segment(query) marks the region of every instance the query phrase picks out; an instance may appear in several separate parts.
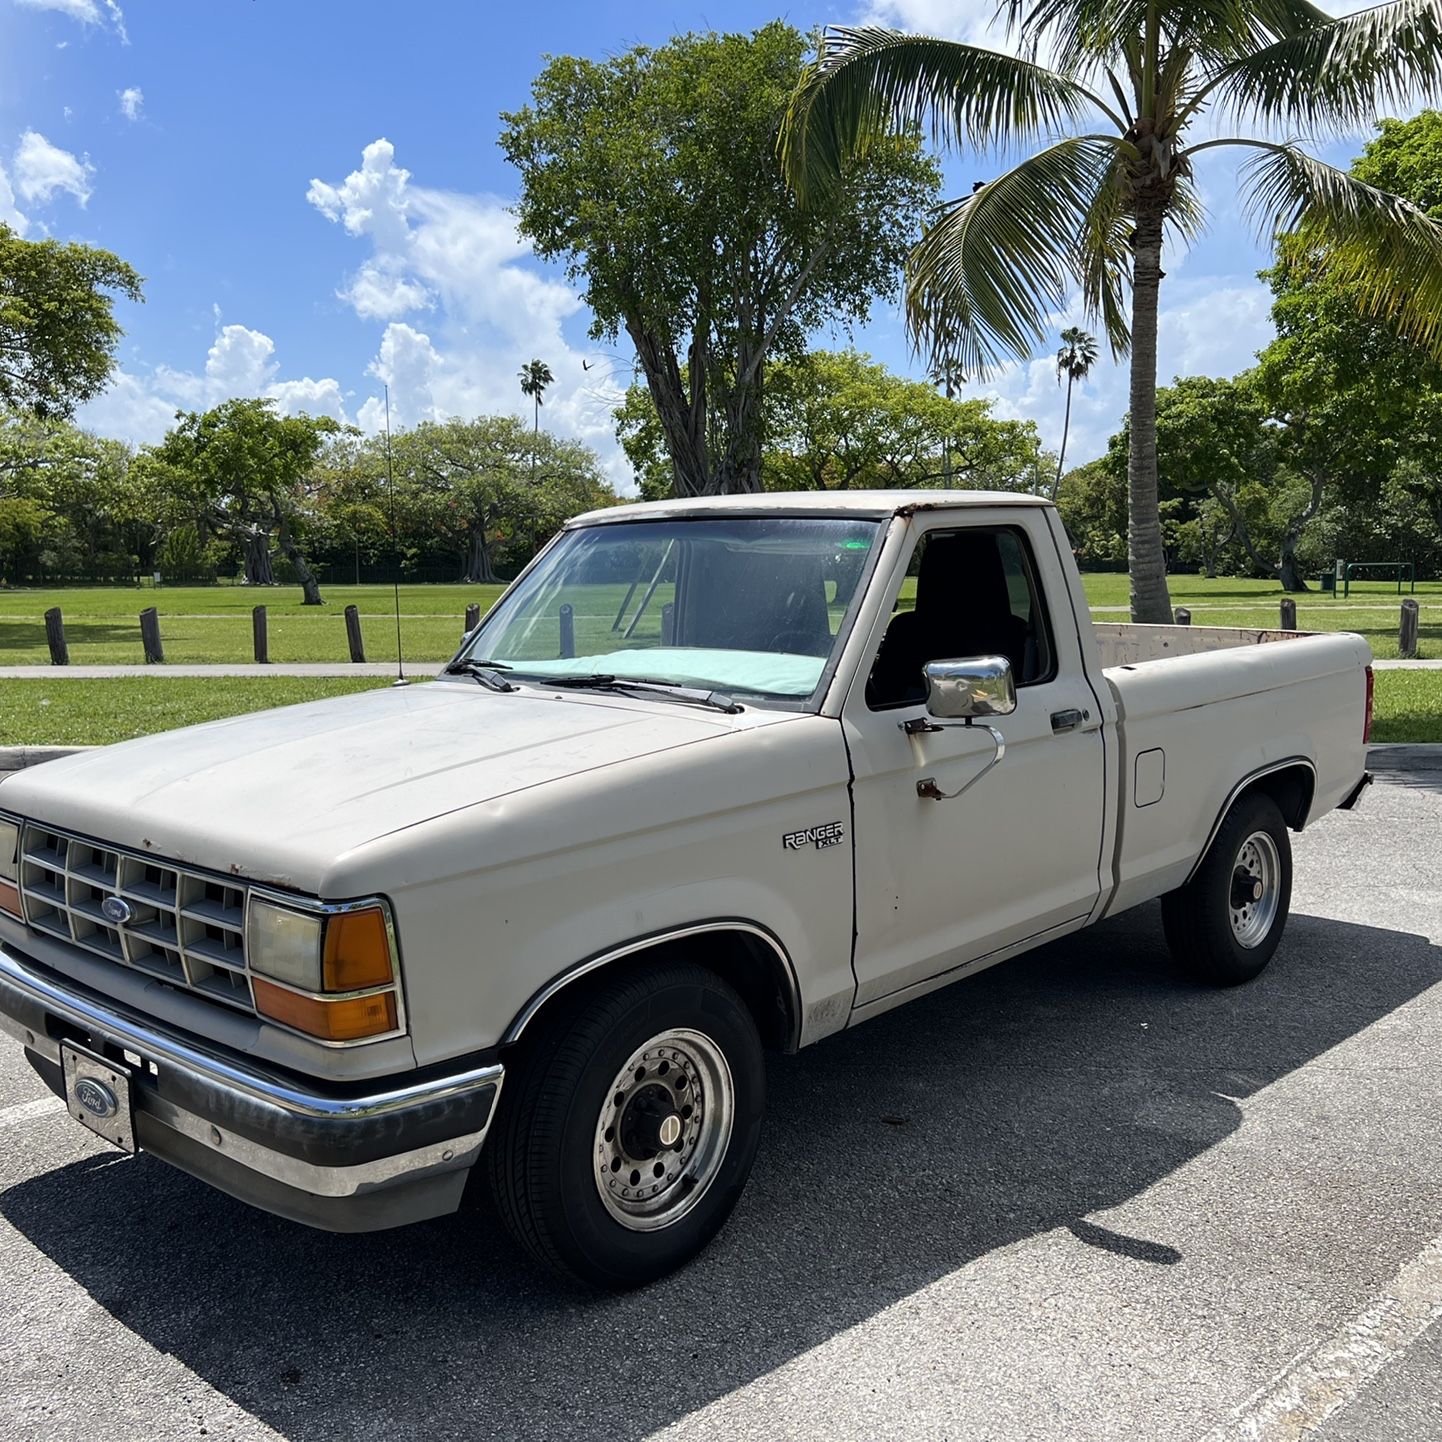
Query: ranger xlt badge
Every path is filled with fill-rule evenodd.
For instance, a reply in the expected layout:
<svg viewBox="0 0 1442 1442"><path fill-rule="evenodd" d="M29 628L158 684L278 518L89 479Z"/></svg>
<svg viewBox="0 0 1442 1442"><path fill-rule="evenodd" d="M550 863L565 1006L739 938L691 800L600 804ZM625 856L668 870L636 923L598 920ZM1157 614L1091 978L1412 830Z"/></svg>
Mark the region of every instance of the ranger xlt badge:
<svg viewBox="0 0 1442 1442"><path fill-rule="evenodd" d="M841 844L844 838L844 825L840 822L832 822L785 834L783 838L783 848L790 850L800 849L811 843L819 850Z"/></svg>

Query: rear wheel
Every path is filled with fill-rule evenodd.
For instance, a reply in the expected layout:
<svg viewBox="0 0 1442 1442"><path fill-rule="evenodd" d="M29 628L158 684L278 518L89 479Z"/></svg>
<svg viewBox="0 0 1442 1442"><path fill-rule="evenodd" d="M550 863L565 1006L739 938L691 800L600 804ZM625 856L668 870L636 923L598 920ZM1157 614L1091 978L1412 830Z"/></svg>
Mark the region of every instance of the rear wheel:
<svg viewBox="0 0 1442 1442"><path fill-rule="evenodd" d="M1292 880L1292 859L1288 830L1275 801L1263 792L1252 792L1240 798L1229 812L1196 874L1186 885L1162 899L1164 928L1170 951L1184 970L1198 980L1212 985L1234 985L1253 979L1266 967L1280 942L1289 910Z"/></svg>
<svg viewBox="0 0 1442 1442"><path fill-rule="evenodd" d="M740 997L714 973L690 964L669 963L603 983L542 1028L513 1067L486 1150L497 1206L511 1231L533 1256L554 1271L602 1287L625 1288L651 1281L694 1257L720 1229L739 1197L753 1163L764 1105L764 1061L756 1026Z"/></svg>

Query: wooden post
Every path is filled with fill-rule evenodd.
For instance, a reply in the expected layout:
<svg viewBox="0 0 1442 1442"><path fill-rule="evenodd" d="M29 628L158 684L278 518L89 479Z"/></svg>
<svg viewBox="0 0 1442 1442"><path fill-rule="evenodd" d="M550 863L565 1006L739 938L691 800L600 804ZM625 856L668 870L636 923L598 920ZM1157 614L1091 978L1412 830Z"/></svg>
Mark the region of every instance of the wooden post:
<svg viewBox="0 0 1442 1442"><path fill-rule="evenodd" d="M1175 624L1182 626L1189 626L1191 623L1191 613L1189 609L1182 607L1178 607L1175 612Z"/></svg>
<svg viewBox="0 0 1442 1442"><path fill-rule="evenodd" d="M561 658L571 658L575 656L574 614L572 605L568 604L561 604L559 611L560 653Z"/></svg>
<svg viewBox="0 0 1442 1442"><path fill-rule="evenodd" d="M464 633L468 634L475 630L480 620L480 606L476 603L471 603L466 606L464 620Z"/></svg>
<svg viewBox="0 0 1442 1442"><path fill-rule="evenodd" d="M674 645L674 604L669 602L662 605L661 616L661 645L668 647Z"/></svg>
<svg viewBox="0 0 1442 1442"><path fill-rule="evenodd" d="M364 646L357 605L351 604L344 608L345 623L351 663L361 664L365 662Z"/></svg>
<svg viewBox="0 0 1442 1442"><path fill-rule="evenodd" d="M139 615L145 664L156 664L165 662L156 607L147 607Z"/></svg>
<svg viewBox="0 0 1442 1442"><path fill-rule="evenodd" d="M1418 648L1419 604L1410 597L1401 602L1401 611L1399 633L1399 656L1403 659L1412 659L1416 657Z"/></svg>
<svg viewBox="0 0 1442 1442"><path fill-rule="evenodd" d="M68 647L65 634L62 612L58 606L46 611L44 615L46 637L50 653L51 663L55 665L69 665Z"/></svg>
<svg viewBox="0 0 1442 1442"><path fill-rule="evenodd" d="M261 664L269 664L268 651L267 610L264 605L254 606L252 613L253 647L255 662Z"/></svg>
<svg viewBox="0 0 1442 1442"><path fill-rule="evenodd" d="M1297 627L1297 614L1296 601L1288 597L1282 599L1280 603L1280 628L1285 631L1295 631Z"/></svg>

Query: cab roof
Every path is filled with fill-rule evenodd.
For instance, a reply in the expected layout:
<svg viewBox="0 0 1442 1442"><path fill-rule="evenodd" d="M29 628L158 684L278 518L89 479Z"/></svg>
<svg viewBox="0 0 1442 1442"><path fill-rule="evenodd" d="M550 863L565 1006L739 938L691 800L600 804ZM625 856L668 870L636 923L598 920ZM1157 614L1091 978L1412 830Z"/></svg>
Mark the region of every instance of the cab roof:
<svg viewBox="0 0 1442 1442"><path fill-rule="evenodd" d="M1041 507L1051 503L1036 495L997 491L918 489L898 490L795 492L767 492L632 503L590 511L572 518L567 528L603 523L658 519L701 517L711 515L805 516L852 516L879 519L916 511L968 507Z"/></svg>

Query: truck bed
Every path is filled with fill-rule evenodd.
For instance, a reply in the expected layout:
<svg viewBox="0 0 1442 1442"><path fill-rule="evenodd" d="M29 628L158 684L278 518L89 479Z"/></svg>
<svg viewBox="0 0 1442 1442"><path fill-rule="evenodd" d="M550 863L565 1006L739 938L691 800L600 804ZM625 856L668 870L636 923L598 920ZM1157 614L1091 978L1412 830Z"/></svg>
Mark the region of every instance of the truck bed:
<svg viewBox="0 0 1442 1442"><path fill-rule="evenodd" d="M1120 888L1109 909L1114 911L1183 883L1238 780L1294 762L1313 777L1303 823L1335 807L1364 774L1365 669L1372 656L1364 638L1350 633L1312 633L1227 628L1151 626L1104 623L1094 627L1103 662L1103 676L1119 712L1120 809L1115 866Z"/></svg>

